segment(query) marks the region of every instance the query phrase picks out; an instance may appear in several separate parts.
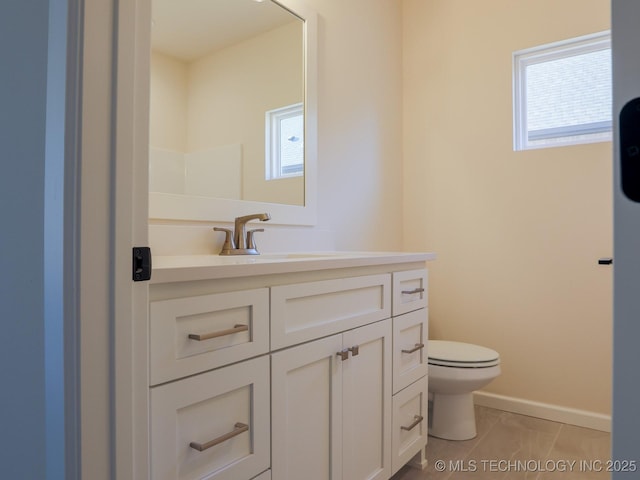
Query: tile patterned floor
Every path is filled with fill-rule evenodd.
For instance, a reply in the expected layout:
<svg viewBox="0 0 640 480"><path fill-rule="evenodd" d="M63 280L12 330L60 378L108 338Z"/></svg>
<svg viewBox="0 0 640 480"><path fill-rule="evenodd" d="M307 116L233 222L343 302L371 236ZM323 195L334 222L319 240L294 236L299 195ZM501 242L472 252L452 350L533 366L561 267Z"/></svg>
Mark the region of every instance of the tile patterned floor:
<svg viewBox="0 0 640 480"><path fill-rule="evenodd" d="M610 434L608 433L477 406L476 415L478 435L474 439L466 441L450 441L429 437L427 450L428 466L423 472L405 466L391 480L521 480L601 480L610 479L610 475L606 470L606 463L610 458Z"/></svg>

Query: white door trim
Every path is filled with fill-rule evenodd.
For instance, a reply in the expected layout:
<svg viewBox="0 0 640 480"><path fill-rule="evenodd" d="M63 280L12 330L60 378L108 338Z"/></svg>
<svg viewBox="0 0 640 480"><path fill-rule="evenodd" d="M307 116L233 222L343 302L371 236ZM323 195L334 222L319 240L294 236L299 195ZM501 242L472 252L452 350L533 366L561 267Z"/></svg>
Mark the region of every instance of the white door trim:
<svg viewBox="0 0 640 480"><path fill-rule="evenodd" d="M148 246L148 213L149 77L151 0L119 0L116 19L115 84L114 192L113 260L114 270L113 298L114 317L112 358L114 373L113 395L114 407L114 472L117 479L148 479L148 417L147 413L148 381L147 360L148 282L132 282L131 254L133 246Z"/></svg>
<svg viewBox="0 0 640 480"><path fill-rule="evenodd" d="M147 478L147 434L139 435L147 426L146 415L137 414L147 401L146 372L141 373L139 358L147 352L135 345L146 327L147 284L132 282L131 263L132 247L147 245L147 180L148 168L146 123L148 119L147 79L143 78L145 69L134 67L146 45L138 40L148 38L148 27L139 24L141 18L150 18L149 12L140 13L151 6L149 0L108 0L93 2L78 0L82 27L77 34L81 42L79 126L79 161L77 167L78 243L74 257L78 263L77 284L77 301L79 340L75 364L79 370L79 425L81 442L78 446L80 477L94 480Z"/></svg>
<svg viewBox="0 0 640 480"><path fill-rule="evenodd" d="M623 461L635 461L637 470L640 460L640 448L637 441L640 424L637 403L640 387L637 380L637 369L640 362L640 349L638 343L640 336L640 298L638 294L640 282L640 205L628 199L621 190L619 141L619 113L627 102L640 96L640 58L637 54L637 47L640 42L640 33L637 28L637 22L640 17L640 3L635 0L612 0L613 117L614 177L614 331L613 413L612 436L613 459ZM614 471L612 478L637 478L636 470L632 472Z"/></svg>

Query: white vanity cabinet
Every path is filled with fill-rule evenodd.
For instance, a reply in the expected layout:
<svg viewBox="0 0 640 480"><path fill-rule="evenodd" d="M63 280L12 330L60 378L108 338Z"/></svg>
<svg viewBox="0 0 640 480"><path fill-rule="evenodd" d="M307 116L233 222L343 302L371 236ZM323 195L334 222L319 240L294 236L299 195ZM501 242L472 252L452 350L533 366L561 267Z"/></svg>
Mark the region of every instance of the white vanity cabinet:
<svg viewBox="0 0 640 480"><path fill-rule="evenodd" d="M269 359L266 354L269 349L269 301L267 288L254 289L151 301L149 312L149 355L150 385L149 401L150 449L150 478L156 480L193 479L232 480L252 478L270 467L270 404Z"/></svg>
<svg viewBox="0 0 640 480"><path fill-rule="evenodd" d="M160 266L159 278L151 284L146 371L148 426L145 442L149 452L149 480L387 480L409 460L424 468L424 449L427 439L427 329L426 254L375 254L352 261L298 263L220 269L193 267L193 271Z"/></svg>
<svg viewBox="0 0 640 480"><path fill-rule="evenodd" d="M361 479L384 480L390 478L391 420L391 320L388 319L272 354L272 470L274 478L285 480Z"/></svg>
<svg viewBox="0 0 640 480"><path fill-rule="evenodd" d="M286 480L357 479L386 480L390 477L391 427L391 358L392 328L390 316L391 308L391 276L387 273L278 286L271 288L271 350L311 340L316 340L272 354L272 471L275 478Z"/></svg>
<svg viewBox="0 0 640 480"><path fill-rule="evenodd" d="M426 269L415 270L275 287L271 289L271 340L272 350L366 324L343 333L307 343L272 354L272 470L275 478L286 480L302 478L313 480L335 479L364 480L387 479L424 447L427 440L427 312Z"/></svg>
<svg viewBox="0 0 640 480"><path fill-rule="evenodd" d="M416 461L421 468L426 465L423 449L427 442L428 432L428 321L427 304L428 294L426 269L393 272L393 370L392 431L392 474L396 472L416 455L420 457Z"/></svg>

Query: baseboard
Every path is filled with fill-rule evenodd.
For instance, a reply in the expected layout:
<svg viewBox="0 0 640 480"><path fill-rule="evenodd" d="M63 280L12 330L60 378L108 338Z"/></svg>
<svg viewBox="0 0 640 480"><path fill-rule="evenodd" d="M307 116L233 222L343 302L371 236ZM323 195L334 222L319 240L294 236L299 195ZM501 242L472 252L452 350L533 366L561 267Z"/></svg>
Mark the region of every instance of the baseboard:
<svg viewBox="0 0 640 480"><path fill-rule="evenodd" d="M524 415L593 429L607 432L611 432L611 416L583 410L569 408L556 405L532 401L524 399L478 391L474 393L474 403L478 405Z"/></svg>

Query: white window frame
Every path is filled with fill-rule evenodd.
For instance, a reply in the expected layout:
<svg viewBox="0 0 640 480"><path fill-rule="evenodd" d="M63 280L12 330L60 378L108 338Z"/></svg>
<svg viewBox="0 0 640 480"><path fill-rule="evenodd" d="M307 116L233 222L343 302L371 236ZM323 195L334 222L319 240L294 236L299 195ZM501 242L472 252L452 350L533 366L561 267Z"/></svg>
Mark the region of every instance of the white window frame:
<svg viewBox="0 0 640 480"><path fill-rule="evenodd" d="M281 160L280 127L282 120L292 117L302 115L304 120L304 103L297 103L273 110L267 111L265 115L265 174L266 180L271 180L301 176L304 174L304 158L303 161L303 167L301 171L288 174L281 174Z"/></svg>
<svg viewBox="0 0 640 480"><path fill-rule="evenodd" d="M612 137L612 121L590 123L576 126L551 129L540 135L538 139L553 139L547 144L531 144L528 137L526 85L526 68L531 65L607 49L611 50L611 37L610 30L596 33L526 49L518 51L513 53L513 126L514 150L518 151L523 150L589 143L610 141Z"/></svg>

